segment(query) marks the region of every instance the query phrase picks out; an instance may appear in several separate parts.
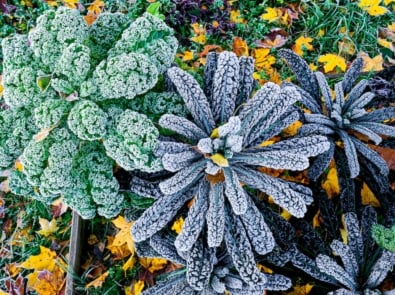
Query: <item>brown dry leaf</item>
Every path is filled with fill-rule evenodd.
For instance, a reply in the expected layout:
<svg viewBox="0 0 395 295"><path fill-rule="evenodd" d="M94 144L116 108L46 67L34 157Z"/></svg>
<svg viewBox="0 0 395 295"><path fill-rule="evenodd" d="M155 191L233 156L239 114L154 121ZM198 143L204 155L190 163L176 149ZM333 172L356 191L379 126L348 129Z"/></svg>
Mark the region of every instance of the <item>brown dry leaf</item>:
<svg viewBox="0 0 395 295"><path fill-rule="evenodd" d="M56 127L54 126L55 127L45 128L41 129L38 133L33 136L33 138L35 142L39 142L43 140L49 135L50 131L51 131Z"/></svg>
<svg viewBox="0 0 395 295"><path fill-rule="evenodd" d="M6 193L10 192L9 184L9 180L7 179L3 181L0 184L0 191Z"/></svg>
<svg viewBox="0 0 395 295"><path fill-rule="evenodd" d="M354 54L356 50L354 43L349 39L345 38L343 38L341 42L340 40L338 43L339 53L342 55L350 55L350 56L354 55Z"/></svg>
<svg viewBox="0 0 395 295"><path fill-rule="evenodd" d="M222 47L218 45L205 45L203 49L204 50L197 54L200 58L204 57L208 56L207 55L210 51L214 51L214 50L218 52L220 52L222 51Z"/></svg>
<svg viewBox="0 0 395 295"><path fill-rule="evenodd" d="M373 145L369 145L369 147L373 149L378 153L379 153L381 157L385 160L390 170L395 170L395 151L394 149L378 146Z"/></svg>
<svg viewBox="0 0 395 295"><path fill-rule="evenodd" d="M10 277L14 277L20 273L21 272L21 268L18 267L16 263L5 264L5 269L7 273Z"/></svg>
<svg viewBox="0 0 395 295"><path fill-rule="evenodd" d="M233 42L232 49L234 53L238 56L248 56L248 46L246 42L240 37L234 37Z"/></svg>
<svg viewBox="0 0 395 295"><path fill-rule="evenodd" d="M162 269L167 265L168 261L164 259L160 258L139 258L139 263L146 269L151 273L155 273L154 272Z"/></svg>
<svg viewBox="0 0 395 295"><path fill-rule="evenodd" d="M99 288L102 287L102 286L109 274L109 273L107 270L106 272L102 274L94 280L85 286L85 289L87 289L91 287L95 288Z"/></svg>
<svg viewBox="0 0 395 295"><path fill-rule="evenodd" d="M25 294L25 287L23 275L19 274L16 280L9 278L5 281L5 285L7 289L8 292L4 294L9 295L21 295ZM4 295L1 293L0 291L0 295Z"/></svg>
<svg viewBox="0 0 395 295"><path fill-rule="evenodd" d="M67 211L68 207L63 201L63 199L62 197L55 200L51 203L51 209L50 209L52 216L56 218L62 215Z"/></svg>
<svg viewBox="0 0 395 295"><path fill-rule="evenodd" d="M273 28L275 29L271 29L269 34L265 36L263 40L259 40L255 41L256 46L262 48L278 48L284 46L287 41L288 34L285 30L278 28Z"/></svg>

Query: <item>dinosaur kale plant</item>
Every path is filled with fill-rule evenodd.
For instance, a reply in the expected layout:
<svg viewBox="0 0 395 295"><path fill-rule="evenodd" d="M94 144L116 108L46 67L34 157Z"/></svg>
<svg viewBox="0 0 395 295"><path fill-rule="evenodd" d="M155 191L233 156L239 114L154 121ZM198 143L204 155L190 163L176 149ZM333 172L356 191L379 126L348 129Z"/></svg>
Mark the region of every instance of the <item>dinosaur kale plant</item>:
<svg viewBox="0 0 395 295"><path fill-rule="evenodd" d="M395 137L395 127L386 125L382 122L395 118L395 108L391 107L374 110L369 112L364 109L375 97L374 93L365 91L369 81L363 79L354 86L363 66L363 60L359 58L355 60L346 73L342 81L336 83L332 92L324 75L320 72L312 72L305 61L301 57L289 50L280 50L279 55L285 59L295 73L300 85L296 87L302 98L300 102L312 112L304 114L305 124L298 130L301 135L321 134L327 137L330 143L330 149L317 157L309 170L309 177L315 181L325 171L334 155L338 165L337 170L341 169L345 165L338 154L345 153L346 161L346 171L338 171L338 175L346 175L346 178L356 178L360 173L360 162L366 171L370 173L370 177L377 185L377 194L387 192L389 187L388 177L389 169L382 157L366 143L370 142L377 145L382 141L381 135ZM354 186L352 182L347 189L343 186L344 193ZM352 189L348 195L356 195ZM368 181L368 186L374 186L372 182ZM289 86L286 82L283 86ZM367 138L363 142L362 138Z"/></svg>
<svg viewBox="0 0 395 295"><path fill-rule="evenodd" d="M93 218L97 213L108 218L118 215L123 205L123 197L119 192L119 185L112 172L116 164L127 170L139 170L151 172L163 169L160 160L152 154L158 143L159 132L149 118L143 114L133 111L133 99L146 93L154 87L159 78L172 63L177 46L173 31L153 15L145 14L132 22L126 15L119 13L102 13L89 28L79 10L63 8L45 11L37 20L37 26L26 35L15 35L3 40L4 71L3 76L5 110L0 113L1 130L0 141L0 168L7 169L12 167L16 159L20 159L23 168L10 174L10 187L15 193L26 194L39 200L49 202L62 195L65 202L85 218Z"/></svg>
<svg viewBox="0 0 395 295"><path fill-rule="evenodd" d="M174 115L163 115L159 121L161 127L172 131L177 134L171 139L165 138L161 140L155 153L162 159L163 167L174 175L155 183L146 182L139 178L132 180L131 188L133 192L158 199L132 226L132 235L137 242L146 240L164 227L176 214L186 201L196 196L184 224L182 231L175 241L176 250L196 252L196 257L187 261L187 267L190 275L189 280L197 290L207 283L213 267L200 267L205 260L210 261L209 252L200 251L201 245L200 239L207 240L208 249L219 247L224 240L230 256L242 279L249 285L265 284L268 278L256 268L253 251L262 255L271 251L274 246L274 239L261 214L246 192L241 183L246 187L259 190L273 197L275 203L284 208L297 217L303 217L312 199L312 191L304 186L272 177L256 171L258 166L280 169L302 170L308 167L309 159L327 150L330 146L325 137L318 135L292 138L267 146L259 146L298 119L298 113L293 105L301 97L293 86L282 88L272 83L267 83L248 101L253 85L252 71L253 63L249 58L237 58L235 54L228 52L209 55L205 72L204 92L191 75L176 67L169 69L167 74L182 97L191 115L192 120ZM242 109L238 110L238 106L245 101Z"/></svg>
<svg viewBox="0 0 395 295"><path fill-rule="evenodd" d="M395 253L377 247L372 237L372 227L377 221L377 217L376 213L372 207L365 207L362 216L361 223L359 224L357 215L353 212L345 213L344 218L347 235L347 241L343 242L335 239L330 245L334 255L338 256L339 260L327 254L319 254L314 260L304 254L295 246L291 250L292 256L291 260L292 264L316 279L327 283L331 285L331 289L337 289L328 293L334 295L347 294L378 294L393 294L394 290L381 292L378 287L384 280L395 265Z"/></svg>
<svg viewBox="0 0 395 295"><path fill-rule="evenodd" d="M236 271L231 258L224 249L220 250L215 253L214 249L205 247L200 238L197 242L198 246L195 251L187 252L181 252L176 249L174 245L174 238L167 234L161 232L153 235L149 241L136 244L136 251L139 256L149 257L158 258L156 257L164 258L173 262L185 266L159 278L154 287L148 289L141 294L146 295L165 294L170 291L173 295L190 294L196 295L203 294L224 294L225 290L235 295L249 294L250 295L261 295L267 290L286 290L291 287L291 280L279 274L267 274L267 280L265 284L261 285L247 285ZM200 262L196 261L197 267L205 268L206 267L212 268L211 275L204 284L196 286L196 281L190 270L185 267L190 260L194 260L198 255L197 251L209 253L210 260Z"/></svg>

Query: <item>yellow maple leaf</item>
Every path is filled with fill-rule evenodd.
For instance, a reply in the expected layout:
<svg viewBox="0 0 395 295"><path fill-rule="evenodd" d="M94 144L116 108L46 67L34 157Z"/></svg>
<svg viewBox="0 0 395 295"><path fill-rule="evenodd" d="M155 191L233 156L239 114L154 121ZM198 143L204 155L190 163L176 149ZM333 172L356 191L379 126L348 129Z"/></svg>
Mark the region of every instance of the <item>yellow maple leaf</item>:
<svg viewBox="0 0 395 295"><path fill-rule="evenodd" d="M183 51L182 57L182 61L187 62L185 61L189 61L194 59L194 55L192 51L185 51L184 53Z"/></svg>
<svg viewBox="0 0 395 295"><path fill-rule="evenodd" d="M374 194L370 189L366 183L364 181L361 191L361 196L362 200L361 201L363 205L369 205L375 207L381 207L381 205L379 201Z"/></svg>
<svg viewBox="0 0 395 295"><path fill-rule="evenodd" d="M282 135L283 134L288 137L296 135L299 129L303 125L301 121L296 121L290 125L282 131Z"/></svg>
<svg viewBox="0 0 395 295"><path fill-rule="evenodd" d="M273 272L273 270L268 267L265 266L259 263L258 262L257 267L261 272L272 274Z"/></svg>
<svg viewBox="0 0 395 295"><path fill-rule="evenodd" d="M279 20L280 20L283 15L282 9L276 8L267 7L266 9L266 13L262 14L261 17L262 19L267 21L270 23L275 22Z"/></svg>
<svg viewBox="0 0 395 295"><path fill-rule="evenodd" d="M343 72L345 71L347 66L345 61L344 58L338 55L334 54L324 54L326 55L322 55L318 58L318 62L326 64L324 66L324 72L327 73L332 71L336 69L337 68L341 70Z"/></svg>
<svg viewBox="0 0 395 295"><path fill-rule="evenodd" d="M235 23L243 23L244 21L244 17L243 19L240 15L240 10L231 10L230 15L230 20Z"/></svg>
<svg viewBox="0 0 395 295"><path fill-rule="evenodd" d="M160 270L164 268L167 264L167 260L160 258L139 258L139 263L146 269L150 272L153 273L158 270Z"/></svg>
<svg viewBox="0 0 395 295"><path fill-rule="evenodd" d="M207 42L207 39L205 34L200 34L196 36L190 38L190 40L196 43L203 45Z"/></svg>
<svg viewBox="0 0 395 295"><path fill-rule="evenodd" d="M301 56L305 53L304 52L303 49L308 51L312 51L314 49L311 43L313 40L312 38L308 37L301 36L295 40L295 44L292 46L292 50L297 54Z"/></svg>
<svg viewBox="0 0 395 295"><path fill-rule="evenodd" d="M60 294L64 286L65 282L65 278L64 271L58 266L52 271L45 270L41 271L35 271L27 276L28 281L27 284L28 289L34 291L40 295L51 295Z"/></svg>
<svg viewBox="0 0 395 295"><path fill-rule="evenodd" d="M111 221L120 231L116 234L114 240L112 244L114 246L121 246L125 244L127 244L129 250L133 255L134 253L134 243L133 238L130 231L132 226L134 222L127 222L122 216L118 216L117 218Z"/></svg>
<svg viewBox="0 0 395 295"><path fill-rule="evenodd" d="M374 16L379 16L384 14L388 12L388 9L382 6L380 6L381 2L381 0L360 0L358 4L358 7L367 12L369 15Z"/></svg>
<svg viewBox="0 0 395 295"><path fill-rule="evenodd" d="M76 8L78 3L79 3L79 0L63 0L65 6L68 6L66 7L74 9Z"/></svg>
<svg viewBox="0 0 395 295"><path fill-rule="evenodd" d="M128 269L129 269L134 267L135 263L135 259L134 256L130 256L128 260L123 264L122 268L125 273Z"/></svg>
<svg viewBox="0 0 395 295"><path fill-rule="evenodd" d="M384 61L382 55L380 54L373 58L370 58L368 54L364 52L360 52L359 56L363 59L364 63L364 65L362 71L363 72L375 71L379 71L383 70L383 63Z"/></svg>
<svg viewBox="0 0 395 295"><path fill-rule="evenodd" d="M91 288L89 287L98 288L102 287L102 286L109 274L109 271L106 271L106 272L102 274L94 280L86 285L85 288L86 289Z"/></svg>
<svg viewBox="0 0 395 295"><path fill-rule="evenodd" d="M119 244L114 245L114 242L115 238L111 236L108 236L107 239L107 244L106 248L113 254L113 259L116 260L120 260L131 255L131 252L128 247L127 243L121 244L123 245L117 245Z"/></svg>
<svg viewBox="0 0 395 295"><path fill-rule="evenodd" d="M132 283L132 285L125 288L125 295L137 295L141 294L142 290L144 289L144 285L145 285L144 281L140 280L139 281Z"/></svg>
<svg viewBox="0 0 395 295"><path fill-rule="evenodd" d="M40 254L30 256L29 258L19 265L20 267L28 269L32 269L40 271L45 270L52 271L56 268L57 259L61 259L57 257L56 252L51 250L50 249L43 246L40 246Z"/></svg>
<svg viewBox="0 0 395 295"><path fill-rule="evenodd" d="M39 223L41 228L37 233L46 237L50 236L52 234L58 230L59 228L55 219L53 219L50 221L47 220L43 218L39 217Z"/></svg>
<svg viewBox="0 0 395 295"><path fill-rule="evenodd" d="M329 171L325 181L321 184L322 187L326 192L329 198L331 198L337 195L339 195L340 191L340 189L338 179L337 172L335 167L331 167Z"/></svg>
<svg viewBox="0 0 395 295"><path fill-rule="evenodd" d="M382 38L378 38L377 41L377 43L381 46L386 48L391 49L392 45L393 46L392 44L393 43L387 40Z"/></svg>
<svg viewBox="0 0 395 295"><path fill-rule="evenodd" d="M292 291L286 292L284 293L287 295L305 295L309 294L313 287L313 285L309 284L305 284L307 285L299 285L293 286Z"/></svg>
<svg viewBox="0 0 395 295"><path fill-rule="evenodd" d="M258 70L270 70L272 66L275 62L276 60L274 56L270 55L269 56L270 50L269 48L260 48L258 49L254 49L252 52L252 56L254 57L255 61L255 68Z"/></svg>
<svg viewBox="0 0 395 295"><path fill-rule="evenodd" d="M181 217L179 217L173 224L171 228L174 231L178 234L180 234L182 230L182 227L184 223L184 219Z"/></svg>

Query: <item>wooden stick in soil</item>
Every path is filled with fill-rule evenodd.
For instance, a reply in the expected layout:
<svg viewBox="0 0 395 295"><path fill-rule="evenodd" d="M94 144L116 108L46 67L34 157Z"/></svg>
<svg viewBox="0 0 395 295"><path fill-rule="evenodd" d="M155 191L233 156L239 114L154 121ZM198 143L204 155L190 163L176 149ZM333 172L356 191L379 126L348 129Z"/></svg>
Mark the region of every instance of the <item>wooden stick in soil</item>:
<svg viewBox="0 0 395 295"><path fill-rule="evenodd" d="M66 281L66 295L76 295L74 277L79 274L80 266L80 262L82 247L83 236L82 238L83 231L83 221L81 217L76 213L78 212L73 211L72 218L72 222L70 242L69 251L69 261L67 274Z"/></svg>

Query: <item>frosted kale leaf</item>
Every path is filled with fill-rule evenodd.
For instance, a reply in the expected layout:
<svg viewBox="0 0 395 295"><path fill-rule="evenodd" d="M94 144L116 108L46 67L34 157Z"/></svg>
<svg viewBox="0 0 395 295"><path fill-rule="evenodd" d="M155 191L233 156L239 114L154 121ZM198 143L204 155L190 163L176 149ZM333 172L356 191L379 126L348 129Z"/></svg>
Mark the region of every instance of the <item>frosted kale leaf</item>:
<svg viewBox="0 0 395 295"><path fill-rule="evenodd" d="M395 254L387 250L383 250L379 248L371 242L371 232L373 223L377 223L377 217L373 208L365 206L360 224L355 213L351 212L344 214L345 225L347 233L347 244L335 239L331 244L333 255L338 256L339 259L335 259L327 254L320 254L316 257L315 261L302 253L294 246L291 251L293 253L292 264L318 280L324 281L333 285L337 290L327 294L387 294L378 290L378 287L384 280L395 265Z"/></svg>
<svg viewBox="0 0 395 295"><path fill-rule="evenodd" d="M158 121L162 128L169 129L178 135L168 139L161 139L156 154L162 161L165 169L176 174L159 182L159 187L163 195L135 223L132 229L133 238L139 242L144 241L164 227L182 205L178 204L176 208L168 206L187 190L196 190L195 202L189 212L181 233L176 241L176 248L181 251L192 251L199 236L204 235L210 248L219 247L225 241L235 265L244 281L250 284L263 284L267 280L261 276L255 265L254 252L264 255L271 251L275 245L273 236L260 213L240 183L273 196L275 202L297 217L303 217L308 205L313 201L311 191L307 187L268 176L257 171L258 166L273 167L279 169L304 170L307 166L309 157L317 156L329 148L329 144L325 137L317 135L293 138L265 147L257 145L282 131L278 126L287 126L297 119L293 105L301 95L292 87L281 88L271 82L262 87L253 98L249 99L241 110L239 116L234 115L239 84L239 75L240 67L236 56L232 53L227 52L219 54L214 71L206 70L206 89L211 82L213 91L206 90L213 96L209 99L191 75L178 68L169 69L168 76L184 100L193 120L172 115L165 115ZM157 218L166 211L166 222L157 223ZM225 70L228 76L224 79Z"/></svg>
<svg viewBox="0 0 395 295"><path fill-rule="evenodd" d="M385 162L378 153L373 150L355 134L360 134L376 145L381 143L381 135L395 137L395 128L384 124L384 121L393 119L395 115L395 108L391 107L368 112L365 108L373 99L375 95L370 92L366 92L367 80L362 80L353 87L363 67L363 60L359 58L355 60L346 73L342 81L335 84L334 89L334 97L324 75L319 72L313 73L309 68L306 62L290 50L280 50L279 54L286 60L294 72L302 88L297 88L302 96L301 102L313 112L305 115L306 124L298 131L302 134L321 134L327 136L331 144L331 148L317 158L309 172L309 176L315 181L328 166L334 154L334 150L340 148L335 145L336 140L342 140L348 164L349 173L351 178L358 177L360 170L360 157L376 167L379 173L373 175L377 182L385 182L389 171Z"/></svg>
<svg viewBox="0 0 395 295"><path fill-rule="evenodd" d="M379 246L390 251L395 253L395 225L390 228L386 228L381 225L377 224L373 226L373 231L372 233L373 237Z"/></svg>
<svg viewBox="0 0 395 295"><path fill-rule="evenodd" d="M276 274L266 274L266 283L257 285L249 285L245 283L240 274L236 271L231 258L225 251L219 251L216 255L212 248L207 247L200 238L196 244L200 251L196 253L192 251L184 252L185 260L179 256L179 254L174 246L174 240L167 235L162 233L157 233L150 238L148 243L145 242L136 244L136 248L140 249L139 244L144 244L144 253L149 257L158 257L168 259L176 263L184 265L185 267L172 272L158 278L154 287L148 289L143 292L144 295L162 294L161 292L171 291L174 295L185 294L194 294L198 295L209 294L223 294L227 291L237 295L248 294L253 294L260 295L266 290L286 290L291 287L291 282L287 277ZM194 256L204 257L205 253L210 257L210 267L198 269L196 275L191 277L190 266L187 266L188 261L195 261L194 263L200 264L201 262Z"/></svg>

